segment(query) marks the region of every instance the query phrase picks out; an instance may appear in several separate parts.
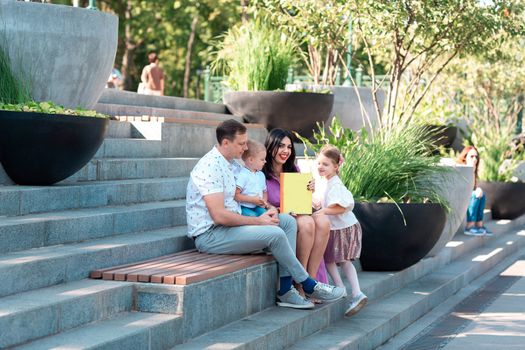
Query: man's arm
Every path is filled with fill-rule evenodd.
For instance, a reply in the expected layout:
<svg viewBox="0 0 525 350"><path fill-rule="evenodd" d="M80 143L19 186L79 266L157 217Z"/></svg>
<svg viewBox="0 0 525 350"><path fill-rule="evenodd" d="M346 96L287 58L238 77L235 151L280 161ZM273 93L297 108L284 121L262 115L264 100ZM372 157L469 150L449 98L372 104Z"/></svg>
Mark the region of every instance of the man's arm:
<svg viewBox="0 0 525 350"><path fill-rule="evenodd" d="M243 216L237 213L231 212L224 207L224 194L221 192L207 195L204 196L204 200L211 217L215 224L224 226L228 226L259 225L278 225L279 221L277 216L267 212L258 217L253 217Z"/></svg>

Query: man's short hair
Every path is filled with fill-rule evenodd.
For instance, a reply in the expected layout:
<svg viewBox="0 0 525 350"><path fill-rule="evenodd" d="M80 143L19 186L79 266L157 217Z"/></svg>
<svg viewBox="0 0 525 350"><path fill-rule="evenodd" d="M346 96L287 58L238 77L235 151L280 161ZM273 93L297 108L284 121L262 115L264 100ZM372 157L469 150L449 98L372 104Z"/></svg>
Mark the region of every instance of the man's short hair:
<svg viewBox="0 0 525 350"><path fill-rule="evenodd" d="M149 63L153 63L157 61L158 59L157 53L153 52L148 55L148 59Z"/></svg>
<svg viewBox="0 0 525 350"><path fill-rule="evenodd" d="M243 124L233 119L229 119L224 121L216 127L216 135L218 143L221 144L224 139L228 140L233 141L237 133L238 134L245 134L247 129Z"/></svg>

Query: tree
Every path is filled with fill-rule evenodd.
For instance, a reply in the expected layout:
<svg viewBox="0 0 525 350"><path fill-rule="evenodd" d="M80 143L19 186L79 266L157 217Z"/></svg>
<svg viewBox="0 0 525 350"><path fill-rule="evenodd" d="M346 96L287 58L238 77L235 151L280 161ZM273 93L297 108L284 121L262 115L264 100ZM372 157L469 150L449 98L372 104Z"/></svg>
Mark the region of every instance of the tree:
<svg viewBox="0 0 525 350"><path fill-rule="evenodd" d="M372 77L372 88L375 96L379 85L375 78L374 68L378 61L382 61L388 69L389 80L385 110L385 115L381 115L381 108L375 98L376 112L384 127L388 127L395 123L409 122L423 99L436 79L453 60L463 55L477 55L494 50L503 43L523 34L524 30L522 23L523 4L514 2L511 9L506 1L481 2L477 0L459 0L437 1L412 0L394 1L354 0L350 2L357 44L367 52L369 73Z"/></svg>

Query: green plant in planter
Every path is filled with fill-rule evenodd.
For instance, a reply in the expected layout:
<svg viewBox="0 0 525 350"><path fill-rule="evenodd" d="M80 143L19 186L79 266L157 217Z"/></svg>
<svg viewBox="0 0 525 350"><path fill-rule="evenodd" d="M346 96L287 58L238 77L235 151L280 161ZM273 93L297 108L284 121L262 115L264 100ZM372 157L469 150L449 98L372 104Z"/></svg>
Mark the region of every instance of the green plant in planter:
<svg viewBox="0 0 525 350"><path fill-rule="evenodd" d="M222 36L223 40L219 43L216 58L212 65L214 71L220 70L228 76L227 84L231 89L239 91L249 91L284 90L287 80L288 70L295 61L296 43L292 37L283 35L279 30L262 21L253 21L231 29Z"/></svg>
<svg viewBox="0 0 525 350"><path fill-rule="evenodd" d="M63 106L57 105L52 102L39 102L31 101L31 102L16 104L10 104L0 103L0 110L12 111L21 112L33 112L47 114L56 114L78 116L88 117L103 118L108 118L108 116L91 110L77 109L72 109L64 108Z"/></svg>
<svg viewBox="0 0 525 350"><path fill-rule="evenodd" d="M438 192L437 184L431 180L434 176L448 172L447 168L439 165L439 156L433 155L428 131L423 127L414 123L402 124L385 129L378 130L373 134L367 133L364 128L359 132L354 132L343 127L338 119L334 118L327 134L321 125L319 131L314 134L315 141L311 142L304 138L301 138L306 147L317 152L324 144L332 144L340 149L345 160L340 171L340 178L358 201L369 202L419 203L428 202L438 203L448 210L448 204Z"/></svg>

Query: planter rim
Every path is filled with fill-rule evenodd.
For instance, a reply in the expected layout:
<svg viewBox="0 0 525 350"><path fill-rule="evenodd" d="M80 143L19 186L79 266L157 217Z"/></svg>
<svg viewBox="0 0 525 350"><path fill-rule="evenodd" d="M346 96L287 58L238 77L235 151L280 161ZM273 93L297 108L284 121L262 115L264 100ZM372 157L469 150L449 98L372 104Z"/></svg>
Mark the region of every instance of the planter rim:
<svg viewBox="0 0 525 350"><path fill-rule="evenodd" d="M276 90L270 91L265 90L261 91L229 91L225 93L225 95L230 94L242 93L243 94L269 94L267 95L274 94L286 94L290 95L294 94L313 95L319 95L334 96L334 94L330 92L330 93L307 92L297 91L292 91Z"/></svg>
<svg viewBox="0 0 525 350"><path fill-rule="evenodd" d="M76 119L80 118L83 119L106 120L110 118L104 118L87 116L73 115L64 114L56 113L48 113L28 111L18 111L0 110L0 117L5 117L2 115L11 114L18 114L17 118L22 118L22 119L35 117L33 116L37 115L44 119L54 119L58 118L63 119Z"/></svg>
<svg viewBox="0 0 525 350"><path fill-rule="evenodd" d="M95 16L111 18L119 18L116 15L108 12L98 11L94 11L87 8L70 6L66 5L35 2L18 1L14 0L12 1L7 1L6 3L7 5L22 6L40 6L39 11L45 11L49 12L54 11L67 11L71 12L75 15L85 15L90 12L90 16Z"/></svg>

